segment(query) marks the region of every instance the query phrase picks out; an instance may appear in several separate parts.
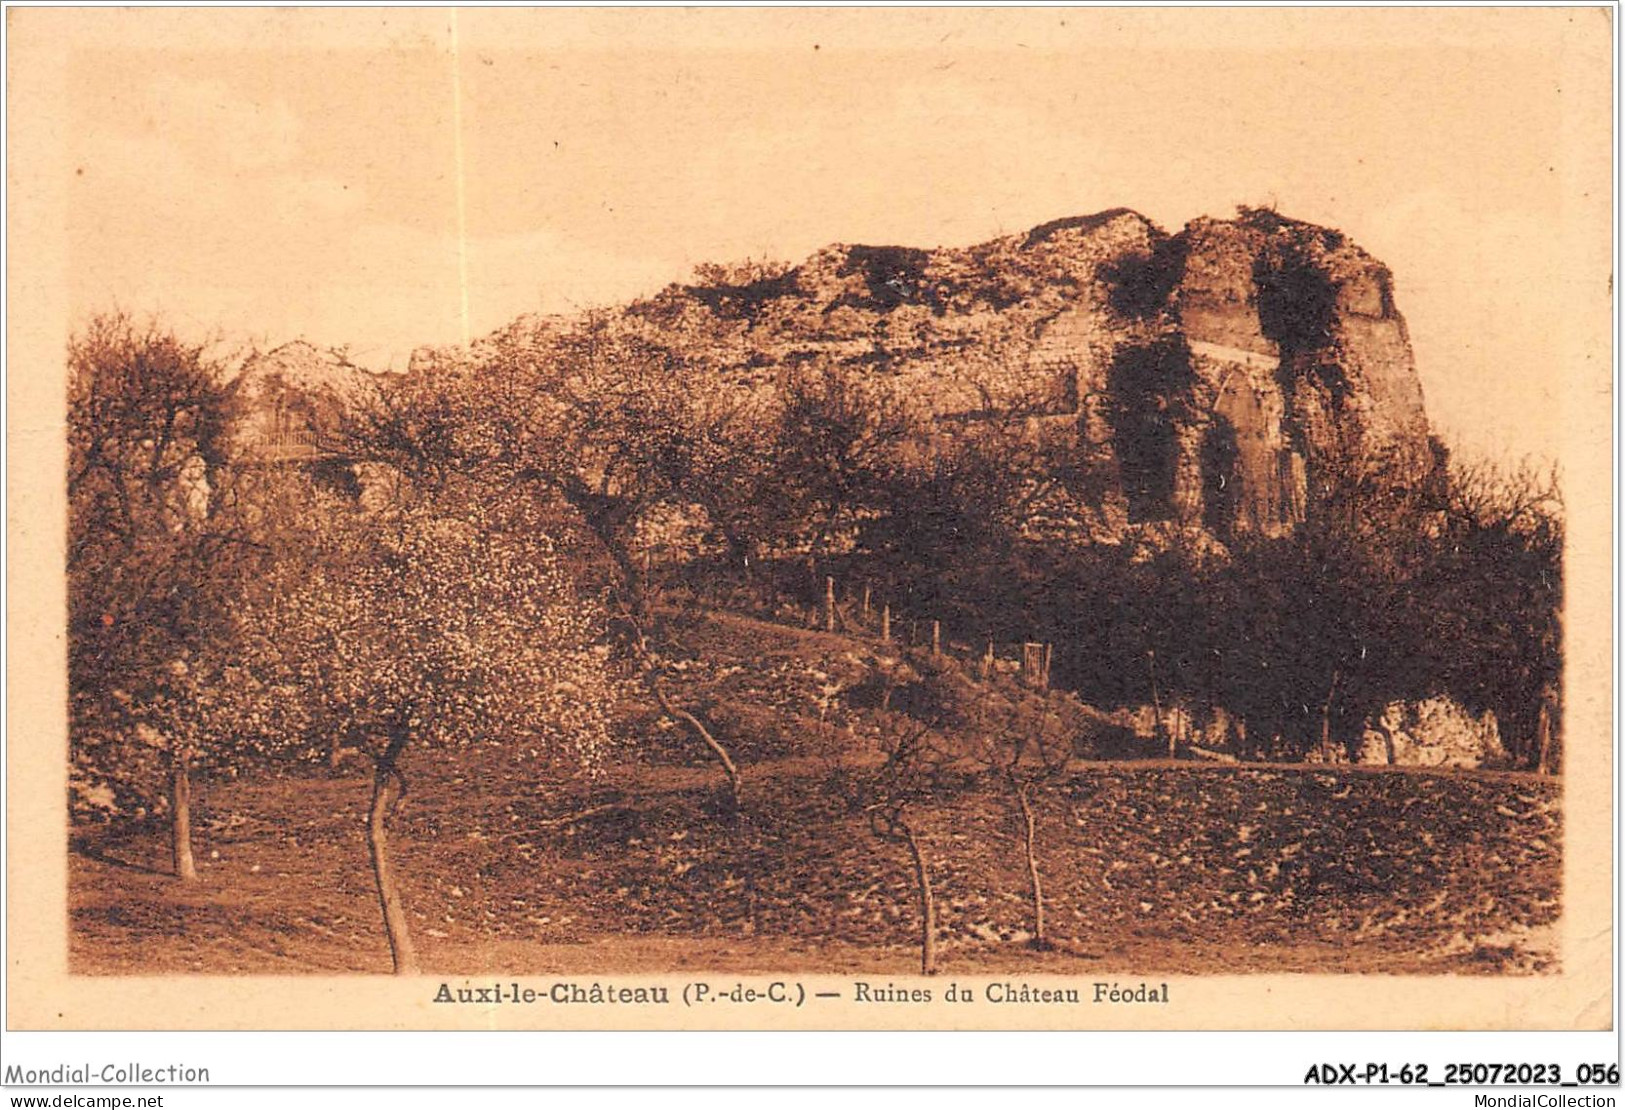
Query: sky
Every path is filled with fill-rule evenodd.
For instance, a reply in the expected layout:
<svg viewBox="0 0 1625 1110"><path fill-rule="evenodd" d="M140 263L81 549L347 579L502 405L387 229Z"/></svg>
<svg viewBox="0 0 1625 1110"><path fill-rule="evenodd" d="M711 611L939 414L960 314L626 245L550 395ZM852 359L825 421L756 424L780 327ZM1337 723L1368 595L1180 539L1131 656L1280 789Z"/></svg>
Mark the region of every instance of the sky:
<svg viewBox="0 0 1625 1110"><path fill-rule="evenodd" d="M296 11L232 15L184 10L54 13L61 25L60 173L70 301L77 316L114 307L159 315L184 330L270 346L298 337L347 349L364 366L402 366L413 347L481 335L526 312L564 312L650 293L706 261L802 258L830 242L965 246L1056 218L1126 205L1173 231L1198 215L1227 216L1243 203L1338 227L1393 269L1435 428L1461 450L1494 458L1555 458L1562 432L1574 302L1606 295L1606 272L1574 265L1577 245L1612 236L1582 203L1587 188L1608 191L1574 156L1598 108L1578 73L1608 49L1607 19L1576 11L1377 11L676 12Z"/></svg>

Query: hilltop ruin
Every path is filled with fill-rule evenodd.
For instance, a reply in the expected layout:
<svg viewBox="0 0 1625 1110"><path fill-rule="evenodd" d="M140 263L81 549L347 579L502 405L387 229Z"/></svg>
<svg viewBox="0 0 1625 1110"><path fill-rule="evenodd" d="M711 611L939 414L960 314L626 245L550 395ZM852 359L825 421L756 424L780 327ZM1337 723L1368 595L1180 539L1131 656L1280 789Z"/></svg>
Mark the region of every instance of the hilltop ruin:
<svg viewBox="0 0 1625 1110"><path fill-rule="evenodd" d="M1240 533L1281 536L1304 518L1308 485L1319 475L1386 464L1395 472L1427 474L1437 465L1409 340L1388 269L1336 231L1248 208L1231 220L1198 219L1171 235L1128 208L1064 219L971 247L935 249L833 245L793 267L706 268L708 281L677 285L615 311L650 342L672 349L714 388L747 389L770 397L797 368L811 364L844 368L906 400L937 443L972 434L984 420L1018 418L1032 433L1068 436L1093 504L1070 506L1085 539L1116 541L1132 526L1197 528L1220 542ZM248 364L240 380L248 455L268 461L298 461L320 447L361 370L303 344L290 344ZM523 317L460 354L477 360L484 348L546 340L572 325L566 317ZM425 348L413 363L428 363L437 353Z"/></svg>

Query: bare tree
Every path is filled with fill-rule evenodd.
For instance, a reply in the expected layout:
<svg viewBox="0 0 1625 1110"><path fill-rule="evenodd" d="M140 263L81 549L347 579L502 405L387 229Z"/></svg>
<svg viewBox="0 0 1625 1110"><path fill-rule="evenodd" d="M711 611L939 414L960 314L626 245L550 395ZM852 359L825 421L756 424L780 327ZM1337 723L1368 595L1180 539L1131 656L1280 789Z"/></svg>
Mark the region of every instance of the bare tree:
<svg viewBox="0 0 1625 1110"><path fill-rule="evenodd" d="M1452 468L1448 509L1437 540L1439 553L1428 599L1434 627L1454 645L1446 666L1448 687L1465 705L1494 710L1510 740L1510 754L1521 767L1555 771L1561 747L1565 517L1559 474L1526 464L1508 469L1470 463Z"/></svg>
<svg viewBox="0 0 1625 1110"><path fill-rule="evenodd" d="M882 842L902 845L908 852L917 899L920 928L919 937L921 974L932 975L937 971L937 915L929 852L916 822L915 811L934 802L948 789L949 758L933 727L899 715L888 720L891 727L882 734L887 756L879 767L855 781L847 801L863 815L873 836Z"/></svg>
<svg viewBox="0 0 1625 1110"><path fill-rule="evenodd" d="M728 750L716 737L711 728L694 713L675 704L666 689L664 671L648 643L641 626L629 615L623 614L622 620L630 627L633 644L643 682L666 717L692 731L721 769L728 783L732 812L736 817L742 815L742 782L739 767Z"/></svg>
<svg viewBox="0 0 1625 1110"><path fill-rule="evenodd" d="M849 369L826 363L801 366L785 383L774 451L781 479L793 493L792 514L810 529L809 557L814 564L828 551L833 541L880 497L887 475L894 471L894 456L900 444L915 428L907 409L883 388L867 383Z"/></svg>
<svg viewBox="0 0 1625 1110"><path fill-rule="evenodd" d="M1065 696L1047 691L1040 694L1013 693L999 683L984 681L978 691L967 699L963 725L969 744L967 755L973 767L1007 793L1015 803L1021 849L1032 913L1032 946L1042 951L1051 947L1046 929L1037 804L1046 791L1065 776L1073 751L1073 739L1067 732L1056 701ZM1031 698L1043 698L1035 722Z"/></svg>
<svg viewBox="0 0 1625 1110"><path fill-rule="evenodd" d="M1016 800L1021 819L1021 831L1024 861L1029 879L1033 932L1031 944L1035 949L1046 950L1051 946L1045 927L1045 906L1038 846L1038 825L1034 802L1035 798L1064 775L1072 753L1070 741L1050 732L1049 725L1057 718L1047 710L1037 735L1017 734L1007 746L1002 776L1007 788Z"/></svg>

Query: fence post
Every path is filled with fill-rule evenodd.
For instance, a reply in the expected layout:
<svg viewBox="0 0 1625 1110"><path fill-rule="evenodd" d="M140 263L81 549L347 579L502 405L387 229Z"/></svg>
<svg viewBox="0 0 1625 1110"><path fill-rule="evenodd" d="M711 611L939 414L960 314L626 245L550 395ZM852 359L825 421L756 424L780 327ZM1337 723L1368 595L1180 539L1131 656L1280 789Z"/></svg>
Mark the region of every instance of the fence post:
<svg viewBox="0 0 1625 1110"><path fill-rule="evenodd" d="M866 584L863 589L861 613L863 619L866 623L870 616L871 606L871 587Z"/></svg>
<svg viewBox="0 0 1625 1110"><path fill-rule="evenodd" d="M940 620L932 620L932 632L931 653L934 657L941 654L941 627Z"/></svg>
<svg viewBox="0 0 1625 1110"><path fill-rule="evenodd" d="M834 632L836 628L836 608L834 584L834 576L826 576L825 588L825 631Z"/></svg>
<svg viewBox="0 0 1625 1110"><path fill-rule="evenodd" d="M883 607L881 621L881 629L880 638L882 642L889 642L891 638L891 612L889 603Z"/></svg>
<svg viewBox="0 0 1625 1110"><path fill-rule="evenodd" d="M985 653L982 658L980 666L980 676L983 681L987 680L992 673L994 661L994 646L993 639L989 635Z"/></svg>

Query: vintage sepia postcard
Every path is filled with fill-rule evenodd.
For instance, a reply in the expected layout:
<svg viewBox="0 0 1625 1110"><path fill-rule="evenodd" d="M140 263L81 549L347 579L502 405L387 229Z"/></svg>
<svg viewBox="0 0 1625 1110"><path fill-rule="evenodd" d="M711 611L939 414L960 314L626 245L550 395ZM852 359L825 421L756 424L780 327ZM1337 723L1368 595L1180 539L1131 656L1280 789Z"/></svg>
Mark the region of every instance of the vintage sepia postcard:
<svg viewBox="0 0 1625 1110"><path fill-rule="evenodd" d="M1612 1021L1612 15L1607 9L12 9L8 10L7 1028L36 1030L319 1029L1602 1029Z"/></svg>

